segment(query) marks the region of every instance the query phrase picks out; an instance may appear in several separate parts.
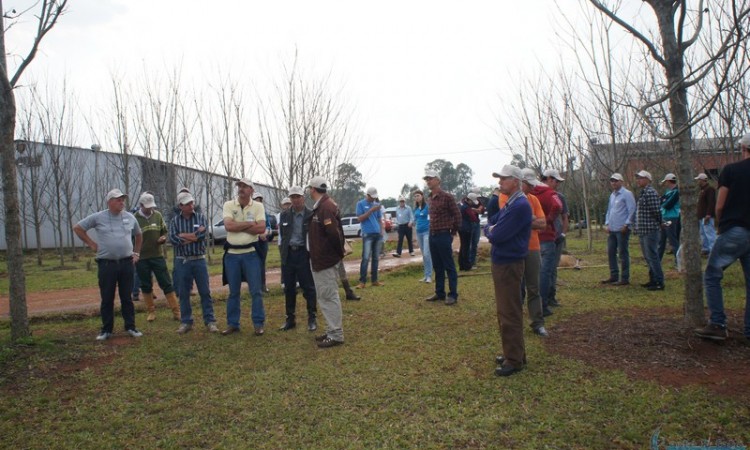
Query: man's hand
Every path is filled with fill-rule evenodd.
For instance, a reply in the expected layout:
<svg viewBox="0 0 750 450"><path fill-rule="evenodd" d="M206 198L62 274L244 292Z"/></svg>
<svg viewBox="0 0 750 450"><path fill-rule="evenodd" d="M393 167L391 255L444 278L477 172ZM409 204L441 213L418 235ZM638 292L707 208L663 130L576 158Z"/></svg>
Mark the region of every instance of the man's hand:
<svg viewBox="0 0 750 450"><path fill-rule="evenodd" d="M157 245L160 245L165 243L167 239L167 237L165 236L160 236L160 237L157 241Z"/></svg>
<svg viewBox="0 0 750 450"><path fill-rule="evenodd" d="M88 244L89 248L90 248L95 252L99 251L98 250L98 244L96 242L92 241L90 242L92 243Z"/></svg>
<svg viewBox="0 0 750 450"><path fill-rule="evenodd" d="M628 225L624 225L621 230L621 232L623 235L627 234L629 230L629 226Z"/></svg>

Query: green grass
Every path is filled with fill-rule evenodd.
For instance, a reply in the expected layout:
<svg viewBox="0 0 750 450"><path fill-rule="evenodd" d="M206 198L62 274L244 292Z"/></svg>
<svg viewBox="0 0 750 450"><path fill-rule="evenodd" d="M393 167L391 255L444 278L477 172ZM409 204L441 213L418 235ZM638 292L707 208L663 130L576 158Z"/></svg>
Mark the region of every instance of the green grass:
<svg viewBox="0 0 750 450"><path fill-rule="evenodd" d="M249 330L249 300L243 299L243 333L229 337L209 335L199 326L187 336L178 336L167 309L159 308L157 322L147 324L141 312L137 323L146 336L138 340L122 337L122 320L117 317L118 342L95 343L99 318L34 321L34 338L21 345L8 346L9 323L0 322L0 432L4 448L529 448L647 448L652 434L658 429L663 442L702 442L708 438L750 444L747 406L696 387L680 389L629 379L621 372L600 369L544 351L539 338L527 333L528 370L507 379L494 377L494 358L500 348L488 262L484 257L479 270L459 279L460 305L452 307L424 302L432 287L418 282L422 268L413 265L384 275L385 287L362 290L362 302L344 302L345 346L319 351L304 327L285 333L274 330L283 323L284 298L278 285L266 298L267 334L256 338ZM554 336L555 323L582 311L600 310L603 317L617 316L617 308L681 305L682 292L676 281L658 298L635 289L598 289L598 281L609 274L605 267L580 271L560 270L560 297L565 304L547 322ZM737 268L728 270L728 307L739 308L744 291ZM570 250L589 264L602 264L602 243L591 256L583 252L583 242L572 240ZM634 261L633 282L645 279L645 269ZM215 312L221 324L225 316L225 302L218 298ZM298 310L304 323L304 301L298 297Z"/></svg>

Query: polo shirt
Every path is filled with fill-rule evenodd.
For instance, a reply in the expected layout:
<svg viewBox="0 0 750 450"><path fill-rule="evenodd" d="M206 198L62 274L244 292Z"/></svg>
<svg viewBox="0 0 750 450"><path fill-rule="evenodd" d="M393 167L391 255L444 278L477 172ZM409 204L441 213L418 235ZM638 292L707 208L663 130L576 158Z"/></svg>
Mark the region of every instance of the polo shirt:
<svg viewBox="0 0 750 450"><path fill-rule="evenodd" d="M237 222L256 222L265 221L265 209L263 204L250 199L248 205L242 207L237 199L233 199L224 203L223 208L223 217L225 220L229 218ZM258 241L259 239L257 235L244 232L229 232L228 230L226 239L229 244L236 245L247 245ZM227 252L231 254L242 254L254 251L253 247L245 249L229 249Z"/></svg>

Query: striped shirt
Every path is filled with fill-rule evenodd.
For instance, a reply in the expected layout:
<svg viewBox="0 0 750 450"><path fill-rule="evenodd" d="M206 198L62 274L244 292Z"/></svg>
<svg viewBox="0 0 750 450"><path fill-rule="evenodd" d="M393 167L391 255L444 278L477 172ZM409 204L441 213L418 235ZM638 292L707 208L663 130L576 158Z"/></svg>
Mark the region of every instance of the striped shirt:
<svg viewBox="0 0 750 450"><path fill-rule="evenodd" d="M207 227L207 223L205 218L202 214L194 213L190 218L186 218L181 214L176 215L170 222L169 233L169 238L175 250L175 255L179 257L200 256L205 255L205 239ZM186 242L181 240L178 235L184 233L194 233L198 238L198 242ZM196 232L202 226L204 227L204 231Z"/></svg>
<svg viewBox="0 0 750 450"><path fill-rule="evenodd" d="M661 214L660 210L661 206L660 197L654 188L649 183L641 192L637 203L636 212L635 234L641 236L660 230L661 220Z"/></svg>

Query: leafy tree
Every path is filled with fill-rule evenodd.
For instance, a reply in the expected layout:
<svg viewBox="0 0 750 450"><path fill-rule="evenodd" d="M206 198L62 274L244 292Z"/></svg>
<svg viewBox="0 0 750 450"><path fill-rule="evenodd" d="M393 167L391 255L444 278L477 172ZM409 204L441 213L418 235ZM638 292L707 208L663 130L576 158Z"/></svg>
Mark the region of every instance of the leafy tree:
<svg viewBox="0 0 750 450"><path fill-rule="evenodd" d="M356 204L364 195L363 188L365 187L365 183L362 178L362 175L352 163L341 163L337 169L337 175L333 184L333 190L332 195L335 199L342 213L347 213L354 212L356 208Z"/></svg>

